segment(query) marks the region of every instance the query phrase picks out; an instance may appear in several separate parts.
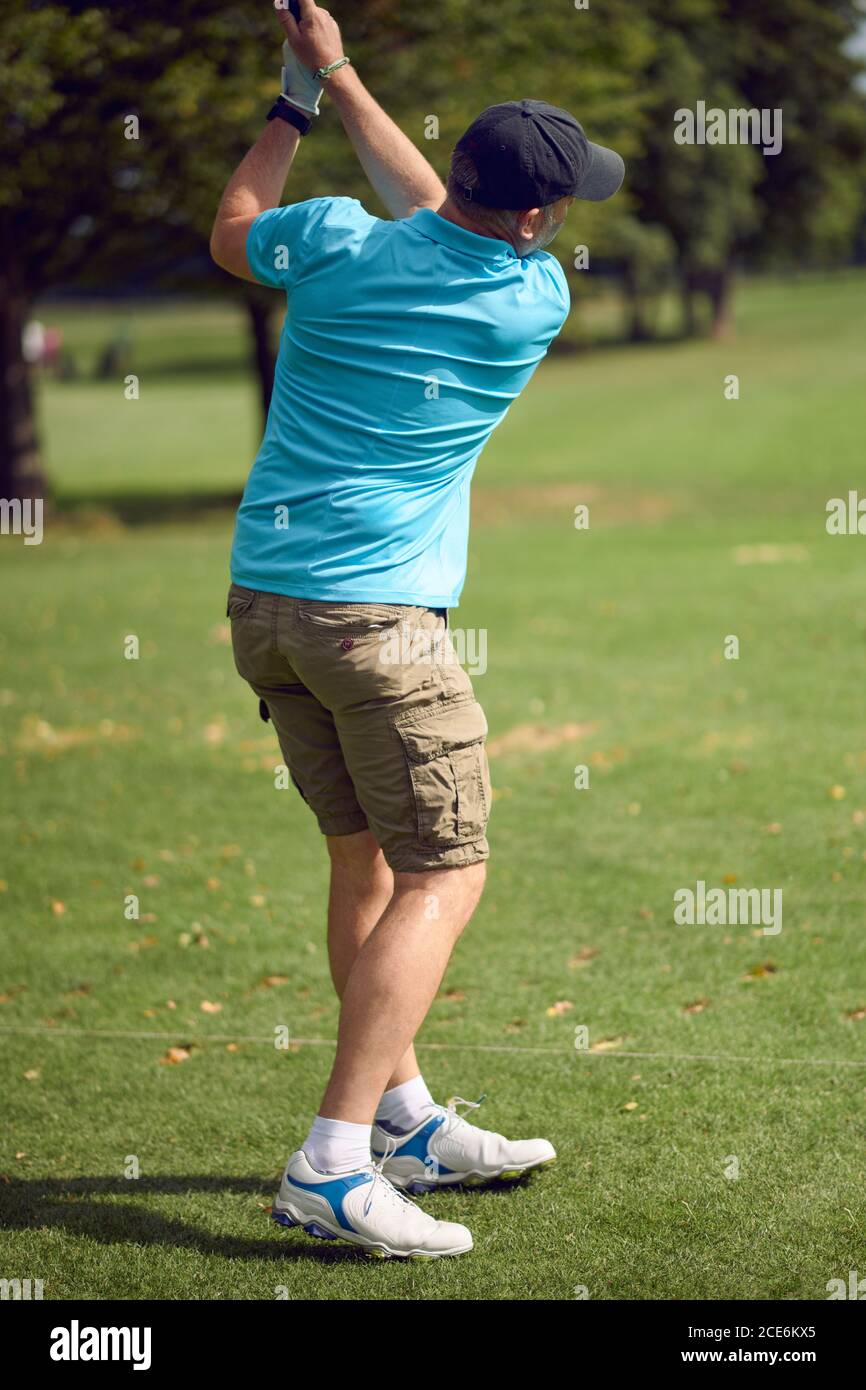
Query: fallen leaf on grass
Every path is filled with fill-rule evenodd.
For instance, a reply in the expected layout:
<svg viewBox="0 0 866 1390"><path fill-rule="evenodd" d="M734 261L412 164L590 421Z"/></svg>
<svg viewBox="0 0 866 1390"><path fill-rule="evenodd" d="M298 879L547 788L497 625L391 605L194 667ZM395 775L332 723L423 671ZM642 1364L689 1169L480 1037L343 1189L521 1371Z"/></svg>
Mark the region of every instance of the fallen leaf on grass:
<svg viewBox="0 0 866 1390"><path fill-rule="evenodd" d="M684 1014L693 1015L703 1011L710 1001L705 998L699 998L692 1003L684 1007L682 1011Z"/></svg>
<svg viewBox="0 0 866 1390"><path fill-rule="evenodd" d="M199 923L192 923L193 931L180 933L178 940L178 944L183 948L193 945L209 949L210 943Z"/></svg>
<svg viewBox="0 0 866 1390"><path fill-rule="evenodd" d="M573 956L569 960L567 964L569 968L574 969L583 968L589 964L599 953L598 949L587 946L584 946Z"/></svg>
<svg viewBox="0 0 866 1390"><path fill-rule="evenodd" d="M778 967L771 962L764 962L756 965L750 968L748 972L742 977L743 982L751 982L756 979L764 978L777 972Z"/></svg>
<svg viewBox="0 0 866 1390"><path fill-rule="evenodd" d="M201 1002L200 1007L201 1011L210 1014L215 1014L221 1011L224 1006L220 1003L206 1000Z"/></svg>
<svg viewBox="0 0 866 1390"><path fill-rule="evenodd" d="M128 948L132 953L138 953L139 951L149 949L158 944L158 938L153 935L149 935L137 941L129 943Z"/></svg>
<svg viewBox="0 0 866 1390"><path fill-rule="evenodd" d="M186 1046L171 1046L160 1060L160 1065L177 1065L189 1059L192 1051L192 1045Z"/></svg>
<svg viewBox="0 0 866 1390"><path fill-rule="evenodd" d="M0 994L0 1004L5 1004L9 1002L18 995L26 991L26 985L19 985L10 987Z"/></svg>
<svg viewBox="0 0 866 1390"><path fill-rule="evenodd" d="M54 916L64 916L67 910L64 902L56 900L51 902L51 910Z"/></svg>
<svg viewBox="0 0 866 1390"><path fill-rule="evenodd" d="M633 1100L624 1104L621 1108L625 1111L635 1111L638 1107L638 1103Z"/></svg>
<svg viewBox="0 0 866 1390"><path fill-rule="evenodd" d="M23 1075L24 1079L31 1081L37 1080L41 1073L41 1068L27 1070Z"/></svg>
<svg viewBox="0 0 866 1390"><path fill-rule="evenodd" d="M866 1008L862 1007L847 1012L845 1016L850 1020L855 1021L861 1021L866 1018Z"/></svg>
<svg viewBox="0 0 866 1390"><path fill-rule="evenodd" d="M622 1045L626 1039L624 1035L611 1038L602 1039L591 1045L589 1049L590 1052L603 1052L610 1051Z"/></svg>
<svg viewBox="0 0 866 1390"><path fill-rule="evenodd" d="M574 1006L571 1001L557 1001L546 1009L546 1015L549 1017L556 1017L566 1013L572 1010Z"/></svg>

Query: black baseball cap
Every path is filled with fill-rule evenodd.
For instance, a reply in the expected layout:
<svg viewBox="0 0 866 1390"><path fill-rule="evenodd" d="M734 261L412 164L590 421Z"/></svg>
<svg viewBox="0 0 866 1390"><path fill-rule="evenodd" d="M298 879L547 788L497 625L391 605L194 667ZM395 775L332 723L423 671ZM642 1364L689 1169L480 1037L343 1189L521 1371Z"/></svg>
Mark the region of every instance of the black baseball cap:
<svg viewBox="0 0 866 1390"><path fill-rule="evenodd" d="M515 210L545 206L567 196L593 201L603 201L616 193L623 181L625 165L618 153L588 140L580 123L567 111L538 100L524 99L487 107L470 126L454 148L472 157L477 173L477 186L458 184L458 190L464 199L487 206Z"/></svg>

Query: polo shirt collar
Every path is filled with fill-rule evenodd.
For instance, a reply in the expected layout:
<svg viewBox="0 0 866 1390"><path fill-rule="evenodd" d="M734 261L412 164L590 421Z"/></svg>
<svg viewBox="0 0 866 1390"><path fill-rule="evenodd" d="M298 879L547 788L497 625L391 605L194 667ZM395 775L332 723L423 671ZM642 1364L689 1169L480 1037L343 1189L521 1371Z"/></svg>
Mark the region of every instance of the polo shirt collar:
<svg viewBox="0 0 866 1390"><path fill-rule="evenodd" d="M509 243L499 238L488 237L468 230L444 218L430 208L420 208L408 220L409 224L427 238L450 248L484 261L498 259L517 260L517 254Z"/></svg>

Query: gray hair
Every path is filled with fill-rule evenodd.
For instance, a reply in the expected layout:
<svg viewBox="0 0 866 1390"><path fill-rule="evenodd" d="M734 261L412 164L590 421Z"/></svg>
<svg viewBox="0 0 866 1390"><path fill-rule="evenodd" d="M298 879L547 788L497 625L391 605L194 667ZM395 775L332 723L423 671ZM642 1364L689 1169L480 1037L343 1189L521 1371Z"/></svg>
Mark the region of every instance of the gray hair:
<svg viewBox="0 0 866 1390"><path fill-rule="evenodd" d="M497 234L510 243L517 234L521 210L517 210L489 207L466 198L462 191L462 187L476 188L478 184L477 170L471 155L456 148L452 154L447 183L448 195L466 218L489 233ZM554 220L553 203L542 208L545 230L549 229Z"/></svg>

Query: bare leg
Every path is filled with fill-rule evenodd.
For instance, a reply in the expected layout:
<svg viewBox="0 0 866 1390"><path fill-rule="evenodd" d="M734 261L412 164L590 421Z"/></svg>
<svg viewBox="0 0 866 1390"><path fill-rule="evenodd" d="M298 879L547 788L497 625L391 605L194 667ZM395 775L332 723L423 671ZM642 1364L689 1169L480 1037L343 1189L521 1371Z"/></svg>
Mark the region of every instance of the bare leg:
<svg viewBox="0 0 866 1390"><path fill-rule="evenodd" d="M409 1048L435 996L453 948L482 894L486 866L482 863L459 869L394 874L394 895L355 958L344 987L336 1059L319 1112L320 1116L361 1124L371 1123L383 1091ZM437 904L437 916L431 920L427 911L432 896Z"/></svg>
<svg viewBox="0 0 866 1390"><path fill-rule="evenodd" d="M327 837L331 868L328 914L328 947L331 975L337 995L341 1000L352 967L361 948L390 902L395 887L393 875L372 833L366 830L350 835ZM411 1043L383 1089L389 1089L421 1074L413 1047Z"/></svg>

